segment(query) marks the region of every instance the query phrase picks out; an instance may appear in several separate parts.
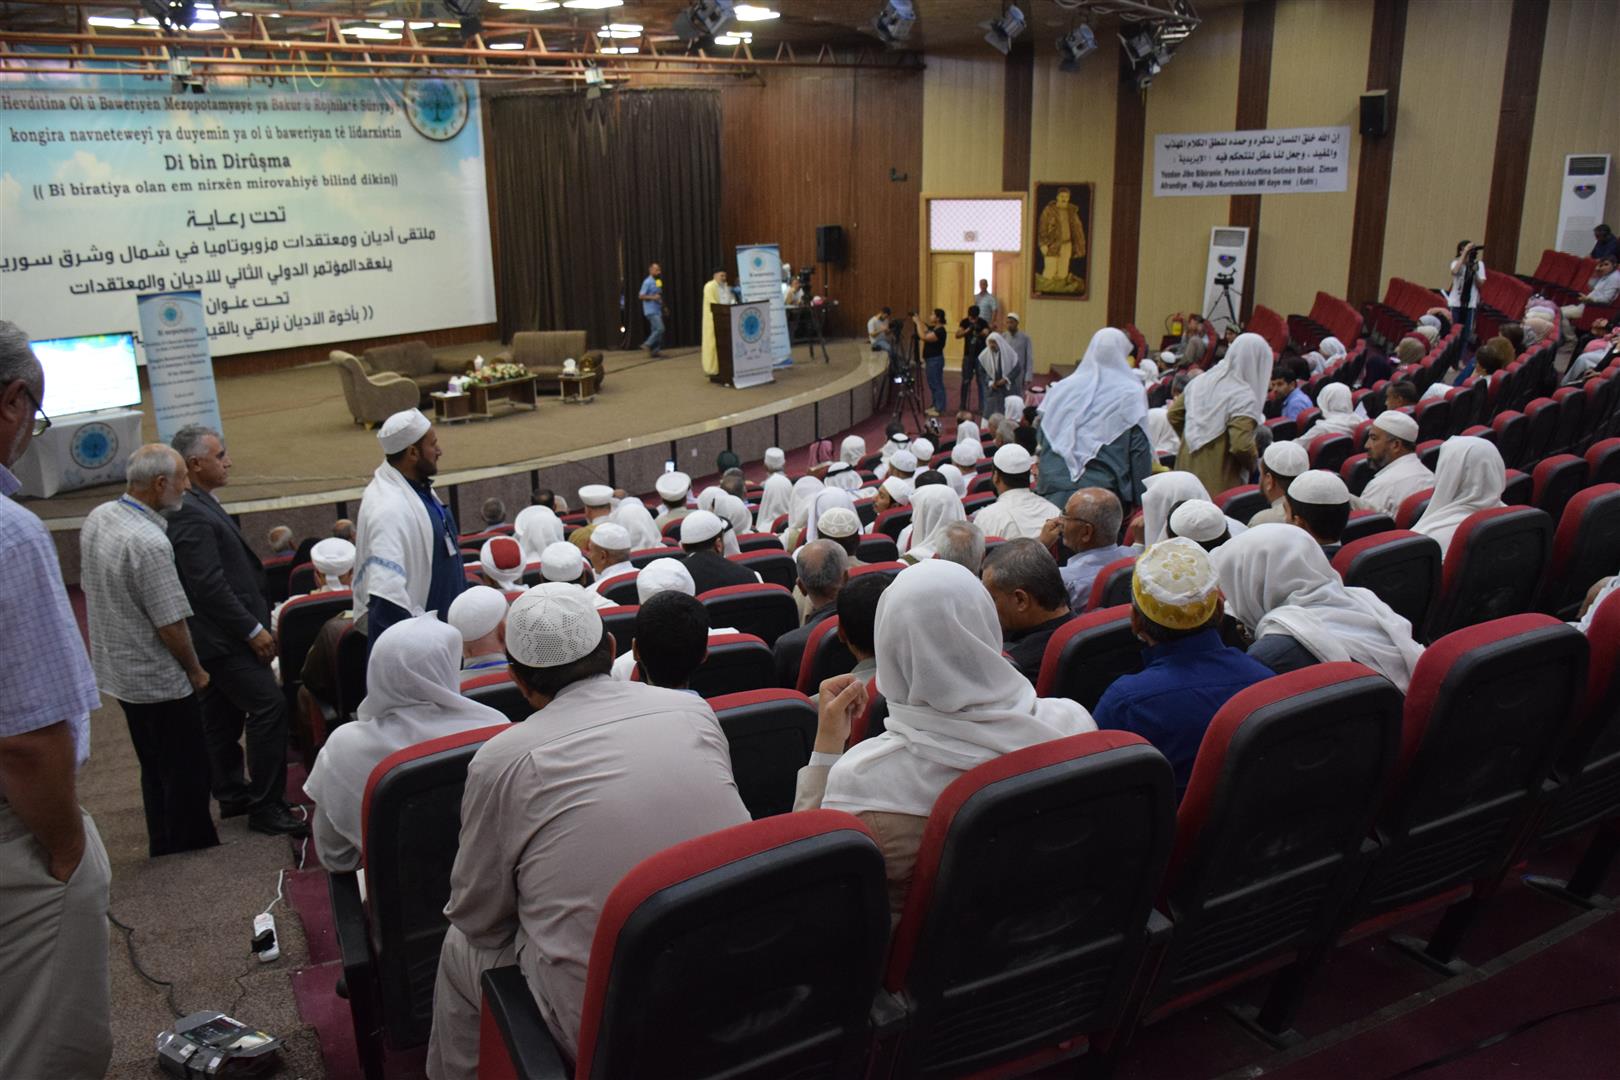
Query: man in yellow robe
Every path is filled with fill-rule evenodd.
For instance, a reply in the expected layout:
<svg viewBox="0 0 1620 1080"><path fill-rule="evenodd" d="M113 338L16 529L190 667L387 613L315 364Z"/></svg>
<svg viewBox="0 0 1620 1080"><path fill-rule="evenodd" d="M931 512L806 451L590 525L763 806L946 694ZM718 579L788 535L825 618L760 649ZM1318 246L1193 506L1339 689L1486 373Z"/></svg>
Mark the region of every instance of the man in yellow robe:
<svg viewBox="0 0 1620 1080"><path fill-rule="evenodd" d="M702 340L701 359L703 372L707 375L716 375L719 371L717 342L711 304L731 304L733 299L724 270L716 272L710 282L705 284L702 294L703 301L701 314Z"/></svg>

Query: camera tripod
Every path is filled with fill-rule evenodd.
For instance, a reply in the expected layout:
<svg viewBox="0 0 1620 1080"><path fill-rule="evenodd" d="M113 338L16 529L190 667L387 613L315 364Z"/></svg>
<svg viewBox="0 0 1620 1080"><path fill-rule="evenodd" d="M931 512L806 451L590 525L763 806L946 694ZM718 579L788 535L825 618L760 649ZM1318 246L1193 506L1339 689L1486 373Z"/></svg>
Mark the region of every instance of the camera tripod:
<svg viewBox="0 0 1620 1080"><path fill-rule="evenodd" d="M908 431L919 432L937 428L937 421L927 419L921 392L924 376L919 337L913 332L908 336L903 333L896 333L896 350L891 359L888 377L885 382L886 392L890 397L890 418L905 426Z"/></svg>
<svg viewBox="0 0 1620 1080"><path fill-rule="evenodd" d="M1240 324L1236 302L1233 296L1232 284L1233 280L1231 276L1217 275L1215 281L1220 284L1221 290L1205 316L1206 321L1213 323L1217 317L1224 318L1228 325L1236 326ZM1216 316L1223 308L1226 313L1221 316ZM1223 333L1226 327L1220 327Z"/></svg>

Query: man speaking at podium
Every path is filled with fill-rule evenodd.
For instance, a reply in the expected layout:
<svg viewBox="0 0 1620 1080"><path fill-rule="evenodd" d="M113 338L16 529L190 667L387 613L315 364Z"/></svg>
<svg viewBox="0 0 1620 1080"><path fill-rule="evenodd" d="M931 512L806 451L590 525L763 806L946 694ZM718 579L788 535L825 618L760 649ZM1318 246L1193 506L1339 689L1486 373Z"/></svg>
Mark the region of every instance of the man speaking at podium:
<svg viewBox="0 0 1620 1080"><path fill-rule="evenodd" d="M718 270L704 287L702 294L703 299L701 315L702 337L701 359L703 373L711 376L719 374L718 348L711 304L731 305L733 299L725 270Z"/></svg>

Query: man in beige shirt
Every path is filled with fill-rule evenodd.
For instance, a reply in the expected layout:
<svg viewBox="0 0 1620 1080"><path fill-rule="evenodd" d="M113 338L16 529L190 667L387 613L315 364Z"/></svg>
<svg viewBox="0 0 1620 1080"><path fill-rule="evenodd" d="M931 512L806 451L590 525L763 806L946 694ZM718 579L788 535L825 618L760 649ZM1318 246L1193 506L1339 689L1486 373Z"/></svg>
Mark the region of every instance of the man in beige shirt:
<svg viewBox="0 0 1620 1080"><path fill-rule="evenodd" d="M985 535L1009 539L1039 537L1046 522L1061 515L1060 508L1030 489L1034 457L1020 445L1008 444L997 450L993 458L994 482L998 497L994 503L978 511L971 520Z"/></svg>
<svg viewBox="0 0 1620 1080"><path fill-rule="evenodd" d="M514 679L537 712L484 744L470 765L462 807L460 846L446 912L451 924L441 952L427 1068L433 1080L475 1077L477 1069L481 971L517 962L558 1045L575 1058L591 942L607 895L638 862L677 843L750 820L733 781L728 745L712 708L691 694L608 678L615 647L589 598L574 585L550 583L531 589L510 608L505 639Z"/></svg>

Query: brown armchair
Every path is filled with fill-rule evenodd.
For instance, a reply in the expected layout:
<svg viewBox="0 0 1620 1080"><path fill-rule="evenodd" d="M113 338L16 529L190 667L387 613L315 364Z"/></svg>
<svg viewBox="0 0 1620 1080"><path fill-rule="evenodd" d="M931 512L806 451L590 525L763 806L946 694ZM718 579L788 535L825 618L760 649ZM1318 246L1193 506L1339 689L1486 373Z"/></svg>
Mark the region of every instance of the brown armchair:
<svg viewBox="0 0 1620 1080"><path fill-rule="evenodd" d="M447 391L450 377L467 372L468 364L463 360L438 359L425 341L415 340L406 342L376 346L365 350L360 359L363 366L369 374L392 372L402 375L416 384L419 392L418 406L425 408L430 402L430 393Z"/></svg>
<svg viewBox="0 0 1620 1080"><path fill-rule="evenodd" d="M329 359L339 371L345 398L355 422L369 427L379 424L395 413L418 406L419 392L416 383L402 375L390 372L373 375L368 373L360 360L351 354L341 350L332 350Z"/></svg>
<svg viewBox="0 0 1620 1080"><path fill-rule="evenodd" d="M496 355L495 361L519 363L527 367L539 378L538 388L551 392L557 392L556 378L562 373L564 359L574 358L581 370L594 369L597 375L596 389L600 388L605 379L602 350L587 350L585 331L532 331L515 333L510 348Z"/></svg>

